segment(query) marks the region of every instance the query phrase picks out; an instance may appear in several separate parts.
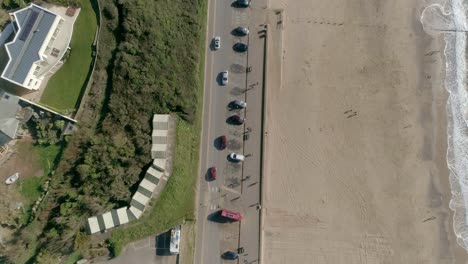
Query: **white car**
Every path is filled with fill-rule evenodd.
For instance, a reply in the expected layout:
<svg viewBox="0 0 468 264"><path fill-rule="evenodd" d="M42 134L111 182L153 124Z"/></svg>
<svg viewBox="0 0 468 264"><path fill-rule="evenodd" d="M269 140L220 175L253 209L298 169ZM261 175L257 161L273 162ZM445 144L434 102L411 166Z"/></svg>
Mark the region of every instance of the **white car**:
<svg viewBox="0 0 468 264"><path fill-rule="evenodd" d="M220 37L219 36L215 36L217 37L214 37L213 44L214 49L216 50L220 49L221 43Z"/></svg>
<svg viewBox="0 0 468 264"><path fill-rule="evenodd" d="M228 71L224 71L222 72L221 73L221 84L223 85L227 85L228 83Z"/></svg>
<svg viewBox="0 0 468 264"><path fill-rule="evenodd" d="M230 159L234 161L241 162L245 160L245 156L240 154L234 153L234 152L230 154L229 157Z"/></svg>

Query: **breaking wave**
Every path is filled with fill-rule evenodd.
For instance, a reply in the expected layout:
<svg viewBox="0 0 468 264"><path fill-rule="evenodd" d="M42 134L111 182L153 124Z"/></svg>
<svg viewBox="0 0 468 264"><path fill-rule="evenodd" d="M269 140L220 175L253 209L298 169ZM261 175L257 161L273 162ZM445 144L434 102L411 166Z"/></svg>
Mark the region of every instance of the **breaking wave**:
<svg viewBox="0 0 468 264"><path fill-rule="evenodd" d="M461 0L447 0L434 3L426 7L421 16L421 22L425 31L429 34L434 35L443 34L445 42L445 47L444 51L446 66L445 87L449 94L447 105L448 123L448 141L447 162L450 174L449 178L452 194L452 198L450 202L450 207L454 212L453 227L459 245L468 250L468 220L467 216L468 204L468 94L466 80L467 71L466 66L467 33L468 29L467 22L467 12L468 2Z"/></svg>

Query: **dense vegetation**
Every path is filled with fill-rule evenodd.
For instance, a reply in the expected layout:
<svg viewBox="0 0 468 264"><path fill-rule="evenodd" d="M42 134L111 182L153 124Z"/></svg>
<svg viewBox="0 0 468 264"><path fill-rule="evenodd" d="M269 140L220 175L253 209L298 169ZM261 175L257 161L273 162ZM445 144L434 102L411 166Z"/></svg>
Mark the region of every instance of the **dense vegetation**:
<svg viewBox="0 0 468 264"><path fill-rule="evenodd" d="M10 247L9 257L17 263L24 262L24 248L30 250L33 257L29 262L42 263L55 263L58 256L79 251L87 254L91 238L81 232L87 217L120 206L127 205L144 169L150 162L151 118L154 113L176 112L180 117L179 123L187 130L179 135L188 137L187 146L178 149L186 152L190 166L197 163L199 127L198 102L200 95L200 45L204 36L203 23L205 0L101 0L102 24L96 70L84 109L78 117L81 121L78 132L69 140L50 186L50 192L36 220L19 232L16 247ZM185 177L196 175L195 167L176 168L168 184L169 190L177 188L178 182ZM181 206L175 210L182 216L192 213L191 196L184 201L171 206ZM119 243L138 238L138 233L133 237L122 239ZM184 187L185 194L194 181L189 179L189 188Z"/></svg>

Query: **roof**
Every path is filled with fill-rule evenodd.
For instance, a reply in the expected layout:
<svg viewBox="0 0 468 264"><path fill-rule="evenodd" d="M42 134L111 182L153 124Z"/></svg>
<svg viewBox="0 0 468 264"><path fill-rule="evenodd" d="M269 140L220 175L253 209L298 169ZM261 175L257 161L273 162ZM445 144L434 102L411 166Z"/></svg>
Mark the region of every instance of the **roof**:
<svg viewBox="0 0 468 264"><path fill-rule="evenodd" d="M127 212L127 207L123 207L116 210L118 216L119 222L120 225L125 224L129 222L129 220Z"/></svg>
<svg viewBox="0 0 468 264"><path fill-rule="evenodd" d="M135 201L139 203L144 206L149 202L150 198L144 195L139 192L136 192L132 198Z"/></svg>
<svg viewBox="0 0 468 264"><path fill-rule="evenodd" d="M171 230L170 248L170 252L174 254L178 254L179 252L180 232L180 228L176 227Z"/></svg>
<svg viewBox="0 0 468 264"><path fill-rule="evenodd" d="M127 212L131 213L136 219L139 219L141 216L143 212L135 207L134 206L130 206Z"/></svg>
<svg viewBox="0 0 468 264"><path fill-rule="evenodd" d="M152 133L152 143L155 144L165 144L167 143L167 139L168 131L166 130L153 130Z"/></svg>
<svg viewBox="0 0 468 264"><path fill-rule="evenodd" d="M153 183L145 178L144 178L140 184L140 186L151 192L153 192L157 186L157 185Z"/></svg>
<svg viewBox="0 0 468 264"><path fill-rule="evenodd" d="M111 212L106 212L108 213L104 213L102 216L104 222L105 228L106 230L111 228L115 226L112 216Z"/></svg>
<svg viewBox="0 0 468 264"><path fill-rule="evenodd" d="M88 227L91 234L92 234L96 233L100 231L100 226L99 228L98 220L96 216L93 217L89 218L88 219Z"/></svg>
<svg viewBox="0 0 468 264"><path fill-rule="evenodd" d="M160 179L162 177L163 173L160 171L156 169L152 166L150 167L149 167L145 175L145 178L149 178L146 176L150 176L153 177L157 179ZM151 182L151 179L147 179L150 180Z"/></svg>
<svg viewBox="0 0 468 264"><path fill-rule="evenodd" d="M152 144L151 153L152 158L155 159L159 158L162 159L166 158L166 156L167 144Z"/></svg>
<svg viewBox="0 0 468 264"><path fill-rule="evenodd" d="M57 15L45 9L33 4L29 6L13 13L16 23L19 29L13 41L5 45L10 59L2 74L3 78L13 81L19 84L23 84L34 63L40 60L39 52L45 41L49 32L51 30Z"/></svg>
<svg viewBox="0 0 468 264"><path fill-rule="evenodd" d="M154 159L152 164L152 168L153 167L158 170L163 172L165 171L166 163L166 159Z"/></svg>
<svg viewBox="0 0 468 264"><path fill-rule="evenodd" d="M166 114L158 115L160 114L155 114L153 117L153 122L166 122L166 124L169 120L169 116L171 115Z"/></svg>
<svg viewBox="0 0 468 264"><path fill-rule="evenodd" d="M154 115L153 118L153 129L156 130L167 130L168 128L169 115Z"/></svg>
<svg viewBox="0 0 468 264"><path fill-rule="evenodd" d="M9 141L15 138L20 122L17 116L18 112L21 110L21 106L19 104L19 97L0 91L0 145L4 145Z"/></svg>

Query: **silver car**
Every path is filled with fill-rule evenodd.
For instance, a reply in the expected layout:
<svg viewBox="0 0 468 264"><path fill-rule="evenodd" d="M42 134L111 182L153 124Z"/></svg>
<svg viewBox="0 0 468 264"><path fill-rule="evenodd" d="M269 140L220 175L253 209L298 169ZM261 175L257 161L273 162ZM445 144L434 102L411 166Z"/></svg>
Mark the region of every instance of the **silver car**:
<svg viewBox="0 0 468 264"><path fill-rule="evenodd" d="M224 71L222 72L221 73L221 84L223 85L227 85L228 83L228 71Z"/></svg>
<svg viewBox="0 0 468 264"><path fill-rule="evenodd" d="M215 50L216 50L220 49L221 43L220 37L219 36L215 36L217 37L214 37L213 42L213 46Z"/></svg>

